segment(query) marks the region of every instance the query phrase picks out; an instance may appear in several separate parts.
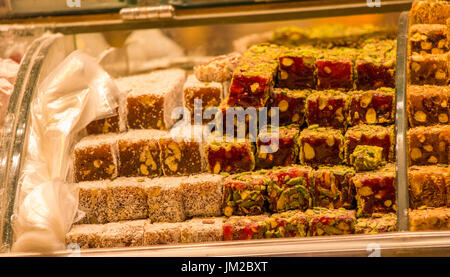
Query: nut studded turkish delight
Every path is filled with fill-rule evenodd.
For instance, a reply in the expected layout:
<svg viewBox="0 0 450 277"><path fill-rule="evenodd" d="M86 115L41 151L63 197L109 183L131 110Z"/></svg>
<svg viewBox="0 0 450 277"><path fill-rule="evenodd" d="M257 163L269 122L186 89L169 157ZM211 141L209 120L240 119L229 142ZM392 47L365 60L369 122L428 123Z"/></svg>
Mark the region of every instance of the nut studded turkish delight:
<svg viewBox="0 0 450 277"><path fill-rule="evenodd" d="M355 227L355 234L375 234L389 232L395 232L397 229L397 217L395 213L389 213L385 214L373 214L372 217L366 218L358 218Z"/></svg>
<svg viewBox="0 0 450 277"><path fill-rule="evenodd" d="M409 198L410 205L408 206L412 209L417 209L423 206L428 207L439 207L446 206L446 179L448 179L448 170L447 166L436 165L434 166L412 166L408 168L408 176Z"/></svg>
<svg viewBox="0 0 450 277"><path fill-rule="evenodd" d="M115 116L108 117L106 118L93 121L86 126L86 130L88 135L100 134L113 133L118 133L120 130L120 120L119 115L113 115ZM118 110L119 109L116 109L116 114Z"/></svg>
<svg viewBox="0 0 450 277"><path fill-rule="evenodd" d="M450 112L449 100L450 100L450 86L441 86L423 85L425 86L409 85L407 91L407 105L409 124L410 127L425 126L429 126L437 124L448 124L449 120Z"/></svg>
<svg viewBox="0 0 450 277"><path fill-rule="evenodd" d="M377 146L365 145L357 145L350 157L350 164L354 167L357 172L375 170L379 168L385 161L383 158L383 148Z"/></svg>
<svg viewBox="0 0 450 277"><path fill-rule="evenodd" d="M186 218L183 202L183 191L180 184L187 178L185 177L158 177L160 178L145 179L142 185L147 196L148 212L148 218L153 222L177 222L184 221Z"/></svg>
<svg viewBox="0 0 450 277"><path fill-rule="evenodd" d="M416 24L411 26L410 31L409 37L411 53L414 54L443 54L448 51L447 36L446 37L447 30L447 26L443 24Z"/></svg>
<svg viewBox="0 0 450 277"><path fill-rule="evenodd" d="M253 170L255 167L255 159L250 141L227 141L224 137L222 141L212 140L206 143L204 147L204 154L207 164L207 171L211 173L217 174L221 172L232 173L244 172Z"/></svg>
<svg viewBox="0 0 450 277"><path fill-rule="evenodd" d="M195 76L199 81L204 82L223 82L231 80L233 72L237 67L241 58L241 54L234 52L229 54L215 57L209 61L198 65L194 66L194 70Z"/></svg>
<svg viewBox="0 0 450 277"><path fill-rule="evenodd" d="M410 56L409 69L410 84L421 85L448 85L448 76L449 72L448 67L448 54L426 54L422 55L414 54Z"/></svg>
<svg viewBox="0 0 450 277"><path fill-rule="evenodd" d="M209 218L194 218L181 224L181 242L184 243L214 242L215 241L223 241L223 231L224 217L211 217Z"/></svg>
<svg viewBox="0 0 450 277"><path fill-rule="evenodd" d="M161 159L162 169L165 176L182 175L188 175L194 173L199 173L203 171L202 152L202 145L200 141L197 141L192 138L171 136L172 135L167 135L159 140L159 142L161 149Z"/></svg>
<svg viewBox="0 0 450 277"><path fill-rule="evenodd" d="M219 216L222 214L223 182L223 176L205 173L192 175L181 181L180 187L182 191L182 195L184 210L187 217L202 217Z"/></svg>
<svg viewBox="0 0 450 277"><path fill-rule="evenodd" d="M306 103L306 122L309 126L314 125L318 125L322 127L331 127L337 129L345 129L347 126L346 117L349 107L350 98L347 94L337 91L328 90L326 91L317 91L308 96Z"/></svg>
<svg viewBox="0 0 450 277"><path fill-rule="evenodd" d="M408 165L434 165L439 163L444 164L448 164L450 132L450 126L446 125L442 126L438 125L426 127L422 126L409 129L407 133L408 153Z"/></svg>
<svg viewBox="0 0 450 277"><path fill-rule="evenodd" d="M307 233L307 229L308 225L306 216L304 212L297 210L291 210L286 212L273 214L268 218L266 219L265 226L265 238L278 238L301 237L306 237Z"/></svg>
<svg viewBox="0 0 450 277"><path fill-rule="evenodd" d="M260 132L256 143L257 149L256 159L258 168L271 168L275 166L287 166L296 163L298 158L298 151L297 139L300 132L299 126L293 124L291 125L278 127L278 131L273 130L274 127L268 126L261 131Z"/></svg>
<svg viewBox="0 0 450 277"><path fill-rule="evenodd" d="M224 216L229 216L235 215L256 215L264 213L265 203L266 188L270 179L267 175L267 171L257 171L255 172L247 172L231 175L225 179L223 187L223 199L222 203Z"/></svg>
<svg viewBox="0 0 450 277"><path fill-rule="evenodd" d="M318 72L317 89L323 90L330 89L335 89L350 90L353 88L354 70L354 64L357 53L356 49L348 48L335 48L322 51L316 62Z"/></svg>
<svg viewBox="0 0 450 277"><path fill-rule="evenodd" d="M349 128L345 134L344 139L344 153L345 161L349 166L350 162L350 156L358 145L367 145L378 146L383 148L383 159L387 161L394 161L394 145L395 141L394 132L394 128L393 126L367 125L362 124Z"/></svg>
<svg viewBox="0 0 450 277"><path fill-rule="evenodd" d="M309 94L311 94L311 90L293 90L282 88L274 88L272 92L269 101L269 107L278 108L279 125L285 125L294 124L303 125L305 117L305 113L306 99Z"/></svg>
<svg viewBox="0 0 450 277"><path fill-rule="evenodd" d="M352 126L360 124L371 124L394 123L395 119L395 89L391 88L380 88L375 90L357 91L351 92L351 96L348 119L348 124Z"/></svg>
<svg viewBox="0 0 450 277"><path fill-rule="evenodd" d="M112 134L104 134L102 135L94 135L85 137L75 145L74 154L74 176L75 182L100 180L105 179L112 179L117 177L117 153L116 145L117 137Z"/></svg>
<svg viewBox="0 0 450 277"><path fill-rule="evenodd" d="M234 216L230 217L225 221L223 225L223 229L224 241L239 240L243 240L260 239L264 238L265 234L265 222L269 215L256 215L254 216Z"/></svg>
<svg viewBox="0 0 450 277"><path fill-rule="evenodd" d="M166 134L165 132L157 130L129 130L129 131L121 135L118 141L119 172L119 176L124 177L142 176L153 177L160 176L163 174L161 160L160 161L161 149L158 140Z"/></svg>
<svg viewBox="0 0 450 277"><path fill-rule="evenodd" d="M450 208L441 207L439 208L430 208L411 210L409 212L409 225L410 231L419 231L442 230L450 230Z"/></svg>
<svg viewBox="0 0 450 277"><path fill-rule="evenodd" d="M81 221L76 223L87 224L101 224L109 222L108 217L108 181L103 180L101 181L87 181L78 183L79 193L79 200L78 209L85 213L84 217Z"/></svg>
<svg viewBox="0 0 450 277"><path fill-rule="evenodd" d="M319 53L316 49L310 48L305 48L293 48L289 49L285 48L278 60L279 66L277 87L293 89L311 89L316 87L317 79L317 71L316 58Z"/></svg>
<svg viewBox="0 0 450 277"><path fill-rule="evenodd" d="M274 212L281 212L294 209L305 210L313 206L313 196L312 191L313 189L311 181L313 172L311 167L295 165L285 167L276 167L269 171L268 175L271 179L267 184L267 200L269 205L269 209Z"/></svg>
<svg viewBox="0 0 450 277"><path fill-rule="evenodd" d="M270 91L274 84L278 66L276 59L279 57L280 49L278 46L270 44L260 44L250 47L243 55L239 65L234 72L230 87L229 94L226 100L226 104L229 106L254 107L264 107L269 97Z"/></svg>
<svg viewBox="0 0 450 277"><path fill-rule="evenodd" d="M181 223L171 223L163 222L165 223L156 222L152 222L149 220L147 220L144 225L143 234L143 245L146 246L166 244L168 245L181 243L181 233L182 227Z"/></svg>
<svg viewBox="0 0 450 277"><path fill-rule="evenodd" d="M341 164L343 159L344 142L344 138L341 131L336 129L321 127L317 127L317 125L313 125L301 131L298 141L298 143L300 150L300 163L314 166L319 165L334 165Z"/></svg>
<svg viewBox="0 0 450 277"><path fill-rule="evenodd" d="M396 212L396 194L395 171L392 164L387 167L376 171L360 173L355 174L351 179L352 184L356 190L357 214L358 217L366 217L370 216L374 213L383 213Z"/></svg>
<svg viewBox="0 0 450 277"><path fill-rule="evenodd" d="M375 89L382 87L388 87L395 88L395 75L396 53L396 40L379 40L373 39L366 42L356 59L355 66L355 80L356 88L360 90Z"/></svg>
<svg viewBox="0 0 450 277"><path fill-rule="evenodd" d="M205 123L206 119L203 119L203 113L206 109L215 107L219 106L219 105L222 100L222 87L221 83L213 82L202 82L198 81L194 75L189 75L187 79L183 89L184 101L184 106L189 110L191 117L191 121L194 122L196 116L201 119L200 123ZM195 107L197 102L197 108Z"/></svg>
<svg viewBox="0 0 450 277"><path fill-rule="evenodd" d="M102 234L104 233L105 228L105 224L82 224L78 225L73 225L69 232L65 236L65 241L66 245L71 246L69 245L75 244L81 248L81 249L98 248L101 246L100 243Z"/></svg>
<svg viewBox="0 0 450 277"><path fill-rule="evenodd" d="M239 107L231 107L226 105L222 103L218 108L218 110L215 116L215 133L217 134L221 133L217 130L221 129L222 134L229 138L248 139L252 141L256 140L257 134L255 130L258 128L258 112L256 109Z"/></svg>
<svg viewBox="0 0 450 277"><path fill-rule="evenodd" d="M314 183L314 206L332 209L335 208L344 208L349 209L354 207L354 189L350 184L350 179L355 173L355 169L345 166L339 165L334 167L320 166L318 169L314 171Z"/></svg>
<svg viewBox="0 0 450 277"><path fill-rule="evenodd" d="M148 74L136 75L122 78L117 80L117 84L120 90L127 94L126 102L127 120L127 125L129 129L153 129L168 130L177 120L172 118L172 112L175 108L183 106L183 85L185 81L185 71L180 69L166 69L152 72Z"/></svg>
<svg viewBox="0 0 450 277"><path fill-rule="evenodd" d="M435 0L421 0L419 1L414 1L410 12L410 16L411 24L445 24L446 19L450 17L450 5L447 1Z"/></svg>
<svg viewBox="0 0 450 277"><path fill-rule="evenodd" d="M355 210L335 209L314 208L306 211L306 215L308 220L308 236L340 235L351 234L355 233L355 223L356 225Z"/></svg>

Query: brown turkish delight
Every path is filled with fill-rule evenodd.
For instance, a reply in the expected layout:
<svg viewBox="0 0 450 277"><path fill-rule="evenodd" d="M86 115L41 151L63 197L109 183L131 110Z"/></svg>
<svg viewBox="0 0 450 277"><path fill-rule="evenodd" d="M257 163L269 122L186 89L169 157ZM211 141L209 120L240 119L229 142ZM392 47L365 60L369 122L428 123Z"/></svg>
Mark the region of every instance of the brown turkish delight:
<svg viewBox="0 0 450 277"><path fill-rule="evenodd" d="M448 54L427 54L421 55L417 54L413 54L410 58L410 65L409 69L410 83L417 85L448 85Z"/></svg>
<svg viewBox="0 0 450 277"><path fill-rule="evenodd" d="M305 115L308 126L314 125L318 125L322 127L331 127L337 129L345 129L347 125L346 118L347 113L348 113L350 98L347 94L337 91L328 90L326 91L317 91L308 96L306 103L306 115Z"/></svg>
<svg viewBox="0 0 450 277"><path fill-rule="evenodd" d="M388 126L388 127L377 125L366 125L362 124L349 128L345 134L344 139L344 153L345 161L349 166L350 162L350 157L357 145L367 145L378 146L383 148L383 160L390 161L394 161L394 146L395 142L394 131L394 126Z"/></svg>
<svg viewBox="0 0 450 277"><path fill-rule="evenodd" d="M395 171L392 165L377 171L358 173L351 178L351 184L355 187L356 191L357 213L357 217L365 217L370 216L374 213L387 213L396 211L396 192Z"/></svg>
<svg viewBox="0 0 450 277"><path fill-rule="evenodd" d="M122 78L117 81L118 86L121 91L125 91L127 95L126 103L127 109L127 126L131 129L153 129L168 130L177 120L172 118L172 112L175 108L183 106L183 85L185 81L185 71L178 69L166 69L152 72L148 74L136 75Z"/></svg>
<svg viewBox="0 0 450 277"><path fill-rule="evenodd" d="M279 108L279 115L279 124L282 125L297 124L301 126L304 122L305 116L305 110L306 100L307 96L311 93L311 90L293 90L282 88L274 88L271 94L271 98L269 100L269 107Z"/></svg>
<svg viewBox="0 0 450 277"><path fill-rule="evenodd" d="M355 223L356 225L355 210L335 209L314 208L306 211L306 215L308 220L308 236L340 235L351 234L355 233Z"/></svg>
<svg viewBox="0 0 450 277"><path fill-rule="evenodd" d="M431 208L411 210L409 212L409 227L410 231L418 231L441 230L450 230L450 208L441 207L439 208Z"/></svg>
<svg viewBox="0 0 450 277"><path fill-rule="evenodd" d="M313 125L308 128L301 131L298 141L300 152L300 164L317 165L334 165L341 164L343 159L344 139L341 131L336 129L321 127L317 127L317 125Z"/></svg>
<svg viewBox="0 0 450 277"><path fill-rule="evenodd" d="M375 170L379 168L385 161L383 158L383 148L377 146L365 145L357 145L350 157L350 164L354 167L357 172Z"/></svg>
<svg viewBox="0 0 450 277"><path fill-rule="evenodd" d="M410 13L411 24L445 24L446 19L450 17L450 5L448 1L434 0L423 0L418 1L414 1Z"/></svg>
<svg viewBox="0 0 450 277"><path fill-rule="evenodd" d="M129 131L121 135L118 141L119 159L119 176L125 177L140 176L146 176L151 177L160 176L163 174L162 170L161 159L160 161L161 149L158 140L166 134L165 132L157 130L129 130Z"/></svg>
<svg viewBox="0 0 450 277"><path fill-rule="evenodd" d="M174 137L167 135L160 139L159 142L161 149L161 157L162 169L165 176L182 175L188 175L194 173L198 173L202 172L203 168L201 148L201 142L193 140L194 139L183 137Z"/></svg>
<svg viewBox="0 0 450 277"><path fill-rule="evenodd" d="M256 160L257 160L257 168L271 168L275 166L285 166L295 164L298 158L298 149L297 140L300 130L299 125L294 125L283 126L279 127L277 132L273 131L273 127L268 126L259 133L256 144L257 148Z"/></svg>
<svg viewBox="0 0 450 277"><path fill-rule="evenodd" d="M357 91L351 92L351 97L349 109L348 122L351 126L362 124L371 124L394 123L395 117L395 89L391 88L380 88L375 90Z"/></svg>
<svg viewBox="0 0 450 277"><path fill-rule="evenodd" d="M116 147L117 137L111 134L105 134L103 135L99 135L87 136L75 145L74 154L74 176L75 182L100 180L105 179L112 179L117 177L117 155Z"/></svg>
<svg viewBox="0 0 450 277"><path fill-rule="evenodd" d="M446 34L447 30L447 26L442 24L416 24L411 26L409 37L411 53L414 54L443 54L448 51L447 37Z"/></svg>
<svg viewBox="0 0 450 277"><path fill-rule="evenodd" d="M446 124L449 122L450 110L449 102L450 98L450 86L441 86L423 85L425 86L409 85L407 92L407 104L408 116L410 127L425 126L429 126L437 124Z"/></svg>
<svg viewBox="0 0 450 277"><path fill-rule="evenodd" d="M82 182L78 183L79 191L79 200L78 209L85 213L84 217L81 221L76 223L87 224L103 224L109 222L108 217L109 212L108 209L108 181L103 180L101 181L90 181Z"/></svg>
<svg viewBox="0 0 450 277"><path fill-rule="evenodd" d="M145 222L143 232L143 245L145 246L165 244L176 244L181 243L181 231L182 227L181 223L153 223L149 220Z"/></svg>
<svg viewBox="0 0 450 277"><path fill-rule="evenodd" d="M408 168L409 201L410 203L409 207L412 209L417 209L423 206L428 207L440 207L446 205L446 180L448 177L448 170L447 166L412 166Z"/></svg>
<svg viewBox="0 0 450 277"><path fill-rule="evenodd" d="M450 126L448 125L440 126L442 125L437 125L428 127L422 126L409 129L407 133L408 153L408 165L432 165L440 163L443 164L448 164L450 132Z"/></svg>

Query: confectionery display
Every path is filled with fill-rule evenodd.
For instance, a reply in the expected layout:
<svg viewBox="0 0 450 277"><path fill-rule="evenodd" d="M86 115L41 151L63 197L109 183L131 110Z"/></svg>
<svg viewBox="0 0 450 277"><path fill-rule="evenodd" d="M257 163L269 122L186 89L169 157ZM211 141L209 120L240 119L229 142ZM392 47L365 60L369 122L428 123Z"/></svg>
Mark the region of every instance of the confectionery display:
<svg viewBox="0 0 450 277"><path fill-rule="evenodd" d="M419 231L442 230L449 230L450 228L449 219L450 221L450 208L440 207L442 208L429 208L410 210L409 213L409 225L411 231Z"/></svg>
<svg viewBox="0 0 450 277"><path fill-rule="evenodd" d="M383 148L377 146L365 145L357 145L350 157L350 164L354 167L357 172L374 170L380 167L384 161L383 158Z"/></svg>
<svg viewBox="0 0 450 277"><path fill-rule="evenodd" d="M356 219L354 210L336 209L331 210L319 208L314 208L316 209L311 209L306 212L308 223L308 236L340 235L351 234L355 232L355 227Z"/></svg>
<svg viewBox="0 0 450 277"><path fill-rule="evenodd" d="M319 127L316 125L311 125L311 126L301 131L298 141L300 149L300 164L317 165L321 164L328 165L336 165L342 163L344 150L344 138L340 130L323 127Z"/></svg>
<svg viewBox="0 0 450 277"><path fill-rule="evenodd" d="M444 164L448 164L448 149L449 145L448 142L450 134L450 125L438 126L440 125L434 125L432 126L422 126L409 129L407 133L408 153L408 161L409 165L425 165Z"/></svg>
<svg viewBox="0 0 450 277"><path fill-rule="evenodd" d="M422 86L414 85L409 85L407 92L407 108L409 125L410 127L425 126L430 126L438 124L449 124L450 109L448 104L450 99L450 86L440 86L426 85Z"/></svg>
<svg viewBox="0 0 450 277"><path fill-rule="evenodd" d="M322 127L332 127L338 129L345 129L347 126L346 117L349 107L349 95L339 91L326 90L328 91L318 91L309 95L306 101L306 121L309 126L314 125L318 125Z"/></svg>
<svg viewBox="0 0 450 277"><path fill-rule="evenodd" d="M271 94L269 101L269 107L273 107L278 108L279 124L282 125L297 124L302 127L305 119L305 112L306 100L309 94L311 94L311 90L306 89L302 90L292 90L284 88L274 88Z"/></svg>
<svg viewBox="0 0 450 277"><path fill-rule="evenodd" d="M358 218L355 225L355 234L375 234L388 232L392 232L397 230L397 217L395 213L388 213L386 214L374 214L369 218Z"/></svg>
<svg viewBox="0 0 450 277"><path fill-rule="evenodd" d="M379 124L394 123L395 117L395 90L392 88L380 88L375 90L357 91L351 91L351 98L349 108L348 123L351 127L359 124Z"/></svg>

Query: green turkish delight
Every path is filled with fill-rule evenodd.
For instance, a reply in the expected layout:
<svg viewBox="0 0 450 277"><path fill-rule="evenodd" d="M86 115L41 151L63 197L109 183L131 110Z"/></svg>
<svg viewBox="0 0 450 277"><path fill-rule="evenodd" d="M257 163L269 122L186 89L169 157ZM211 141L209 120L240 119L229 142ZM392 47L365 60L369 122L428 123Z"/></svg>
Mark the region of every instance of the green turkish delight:
<svg viewBox="0 0 450 277"><path fill-rule="evenodd" d="M283 213L273 214L266 220L265 225L265 238L277 238L300 237L306 237L307 233L307 225L308 227L306 216L304 212L297 210L291 210Z"/></svg>
<svg viewBox="0 0 450 277"><path fill-rule="evenodd" d="M356 219L354 210L334 209L315 208L306 211L306 215L308 220L308 236L340 235L349 234L353 234L355 230Z"/></svg>
<svg viewBox="0 0 450 277"><path fill-rule="evenodd" d="M354 167L357 172L374 170L380 167L384 161L383 156L383 148L377 146L365 145L358 145L350 156L350 164Z"/></svg>
<svg viewBox="0 0 450 277"><path fill-rule="evenodd" d="M393 232L397 230L397 217L395 213L389 213L385 214L373 214L372 217L366 218L358 218L355 227L355 234L373 234L389 232Z"/></svg>

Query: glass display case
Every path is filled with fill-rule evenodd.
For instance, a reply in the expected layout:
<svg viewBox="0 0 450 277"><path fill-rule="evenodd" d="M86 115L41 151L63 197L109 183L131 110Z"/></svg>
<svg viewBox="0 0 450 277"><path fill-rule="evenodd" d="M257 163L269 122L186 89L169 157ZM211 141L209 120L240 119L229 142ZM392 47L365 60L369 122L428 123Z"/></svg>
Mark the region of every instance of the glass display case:
<svg viewBox="0 0 450 277"><path fill-rule="evenodd" d="M94 57L113 78L164 68L179 67L191 72L194 66L208 60L212 57L246 49L249 45L267 41L271 32L279 27L295 25L304 28L330 24L348 26L370 24L383 27L398 26L396 51L395 94L396 102L395 133L397 224L397 232L367 235L352 235L223 242L80 250L80 256L321 256L448 256L450 252L450 231L410 232L408 225L408 215L409 203L406 138L407 134L406 91L408 30L411 1L383 1L381 7L372 6L366 1L108 1L96 1L74 17L66 7L53 7L51 13L44 4L40 10L27 11L25 1L19 5L13 1L7 3L9 12L3 13L4 23L16 23L4 26L11 31L25 28L41 35L30 44L22 60L2 132L0 148L0 248L6 256L39 256L39 253L23 253L9 252L14 240L13 223L20 199L22 177L30 138L31 106L44 79L67 57L76 50L82 50ZM71 256L72 249L60 250L45 255L58 256ZM48 16L46 20L33 18L33 13L41 13L45 9ZM154 51L137 53L142 45L147 45ZM99 14L92 18L92 12ZM0 0L0 19L2 13ZM29 13L25 18L23 11Z"/></svg>

